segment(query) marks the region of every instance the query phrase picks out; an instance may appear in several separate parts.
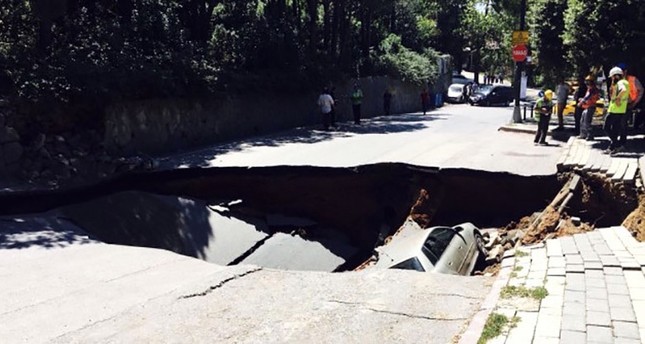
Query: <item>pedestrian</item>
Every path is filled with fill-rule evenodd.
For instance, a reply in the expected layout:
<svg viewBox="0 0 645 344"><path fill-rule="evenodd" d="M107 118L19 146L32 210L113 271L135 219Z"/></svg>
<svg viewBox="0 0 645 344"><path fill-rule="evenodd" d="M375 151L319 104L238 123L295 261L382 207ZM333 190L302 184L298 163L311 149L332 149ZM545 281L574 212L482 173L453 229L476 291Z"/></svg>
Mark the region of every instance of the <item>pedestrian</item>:
<svg viewBox="0 0 645 344"><path fill-rule="evenodd" d="M324 88L318 99L317 103L320 108L322 116L323 130L329 130L330 128L331 113L333 109L334 105L334 101L332 97L328 88Z"/></svg>
<svg viewBox="0 0 645 344"><path fill-rule="evenodd" d="M544 91L544 95L537 100L535 106L535 110L536 116L538 120L538 126L536 134L534 141L534 144L547 145L546 138L547 133L549 128L549 124L553 107L552 96L553 98L553 91L549 90Z"/></svg>
<svg viewBox="0 0 645 344"><path fill-rule="evenodd" d="M604 152L613 154L624 150L626 139L627 109L629 98L629 82L623 78L623 70L616 66L610 70L609 77L612 82L609 94L610 96L610 101L608 109L608 113L604 125L604 129L607 133L611 141L609 148Z"/></svg>
<svg viewBox="0 0 645 344"><path fill-rule="evenodd" d="M570 90L569 85L562 78L557 86L556 91L557 114L558 120L558 125L557 130L564 130L564 122L563 113L568 97Z"/></svg>
<svg viewBox="0 0 645 344"><path fill-rule="evenodd" d="M578 105L585 96L587 91L587 88L585 79L581 77L578 81L578 86L574 94L574 98L576 106L574 114L574 127L575 135L580 135L580 124L582 113L584 109Z"/></svg>
<svg viewBox="0 0 645 344"><path fill-rule="evenodd" d="M329 94L331 97L333 101L332 108L330 114L330 124L332 128L336 128L336 106L337 100L335 96L335 86L331 86L329 89Z"/></svg>
<svg viewBox="0 0 645 344"><path fill-rule="evenodd" d="M622 69L626 80L629 82L630 89L629 98L628 109L627 114L629 115L627 119L631 119L633 114L633 110L637 107L643 96L644 88L639 79L629 73L627 69L627 64L623 63L619 63L617 66ZM634 117L634 127L638 127L638 126L642 120L640 117L638 120Z"/></svg>
<svg viewBox="0 0 645 344"><path fill-rule="evenodd" d="M389 88L386 88L383 95L383 102L384 112L385 116L389 116L391 107L392 93L391 93Z"/></svg>
<svg viewBox="0 0 645 344"><path fill-rule="evenodd" d="M424 88L421 93L420 96L423 115L426 115L426 113L428 109L430 101L430 96L427 88Z"/></svg>
<svg viewBox="0 0 645 344"><path fill-rule="evenodd" d="M594 140L592 125L593 118L595 114L597 101L600 99L600 92L596 84L595 78L591 75L590 75L585 78L586 90L584 97L581 98L577 104L577 108L582 109L579 138L589 141Z"/></svg>
<svg viewBox="0 0 645 344"><path fill-rule="evenodd" d="M352 106L354 121L355 124L360 124L361 118L361 107L363 96L363 94L358 83L355 83L354 86L353 92L351 93L350 98L352 102Z"/></svg>

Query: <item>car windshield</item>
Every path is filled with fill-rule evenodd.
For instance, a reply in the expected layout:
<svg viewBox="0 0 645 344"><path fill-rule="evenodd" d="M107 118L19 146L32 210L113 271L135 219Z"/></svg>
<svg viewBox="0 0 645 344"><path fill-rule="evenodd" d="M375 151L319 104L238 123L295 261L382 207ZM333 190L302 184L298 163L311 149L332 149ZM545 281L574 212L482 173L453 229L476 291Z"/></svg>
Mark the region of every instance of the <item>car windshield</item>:
<svg viewBox="0 0 645 344"><path fill-rule="evenodd" d="M436 228L429 234L427 239L423 246L422 251L427 257L433 265L437 262L456 233L451 228Z"/></svg>
<svg viewBox="0 0 645 344"><path fill-rule="evenodd" d="M488 94L493 90L493 86L489 85L482 85L484 86L480 86L477 90L477 93Z"/></svg>
<svg viewBox="0 0 645 344"><path fill-rule="evenodd" d="M455 77L452 78L452 83L455 84L466 84L470 82L470 80L465 78Z"/></svg>

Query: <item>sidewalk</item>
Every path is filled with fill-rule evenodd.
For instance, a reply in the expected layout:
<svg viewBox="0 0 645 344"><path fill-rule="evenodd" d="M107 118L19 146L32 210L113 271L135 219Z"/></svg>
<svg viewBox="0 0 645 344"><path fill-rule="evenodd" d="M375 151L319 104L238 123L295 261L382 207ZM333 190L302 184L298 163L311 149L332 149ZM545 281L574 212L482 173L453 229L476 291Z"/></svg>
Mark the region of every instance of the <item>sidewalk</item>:
<svg viewBox="0 0 645 344"><path fill-rule="evenodd" d="M634 239L627 229L621 226L594 230L587 233L547 240L545 244L521 248L514 252L509 252L502 262L502 268L489 296L461 339L460 344L476 342L485 331L491 319L503 319L507 324L502 334L486 342L495 344L535 343L645 343L645 244ZM558 162L558 172L573 171L601 174L615 183L633 187L640 181L645 186L645 157L638 145L632 144L631 150L614 156L603 153L601 149L607 144L606 140L587 141L570 136ZM532 123L512 124L512 129L517 132L530 131ZM644 135L631 135L631 143L644 139Z"/></svg>
<svg viewBox="0 0 645 344"><path fill-rule="evenodd" d="M518 250L515 256L504 259L497 283L504 283L499 300L491 314L502 314L516 322L516 326L489 341L496 344L532 343L639 343L645 340L645 243L637 242L624 227L610 227L572 236L548 240L543 244ZM522 289L545 292L540 295L529 297L513 296L514 292Z"/></svg>

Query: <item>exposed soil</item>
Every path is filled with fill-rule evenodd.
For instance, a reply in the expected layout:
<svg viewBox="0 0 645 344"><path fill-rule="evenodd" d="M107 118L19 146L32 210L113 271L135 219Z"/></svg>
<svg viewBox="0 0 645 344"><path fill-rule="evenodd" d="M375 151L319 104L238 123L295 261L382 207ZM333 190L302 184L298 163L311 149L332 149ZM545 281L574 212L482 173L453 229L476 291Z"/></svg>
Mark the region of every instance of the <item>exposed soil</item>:
<svg viewBox="0 0 645 344"><path fill-rule="evenodd" d="M632 211L638 207L638 195L636 187L622 183L613 182L603 175L595 173L582 174L582 190L581 197L575 197L569 205L568 213L581 218L582 222L586 222L595 227L599 227L614 226L621 223Z"/></svg>
<svg viewBox="0 0 645 344"><path fill-rule="evenodd" d="M640 194L638 201L638 207L632 211L623 222L622 225L627 228L638 241L645 241L645 194Z"/></svg>
<svg viewBox="0 0 645 344"><path fill-rule="evenodd" d="M645 238L645 196L640 196L640 202L637 203L637 191L634 186L613 182L603 175L594 173L583 173L581 177L580 184L569 203L561 211L551 206L546 206L541 214L523 217L517 222L512 222L500 231L501 236L515 229L526 230L522 243L526 245L540 242L547 239L575 234L590 231L597 227L612 226L622 222L635 236ZM563 185L573 176L572 172L558 175L558 179ZM540 221L535 221L537 217Z"/></svg>

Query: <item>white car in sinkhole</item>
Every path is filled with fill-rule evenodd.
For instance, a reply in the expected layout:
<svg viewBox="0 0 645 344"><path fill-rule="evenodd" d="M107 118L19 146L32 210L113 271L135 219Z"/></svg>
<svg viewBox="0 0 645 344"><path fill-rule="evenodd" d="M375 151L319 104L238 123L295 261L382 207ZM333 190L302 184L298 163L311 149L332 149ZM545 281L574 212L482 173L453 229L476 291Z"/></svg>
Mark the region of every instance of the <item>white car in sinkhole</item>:
<svg viewBox="0 0 645 344"><path fill-rule="evenodd" d="M394 235L390 241L376 249L376 261L368 265L369 268L384 268L401 269L461 275L470 275L479 259L486 257L483 238L479 229L471 223L464 223L451 227L439 226L423 229L409 220L398 233Z"/></svg>

